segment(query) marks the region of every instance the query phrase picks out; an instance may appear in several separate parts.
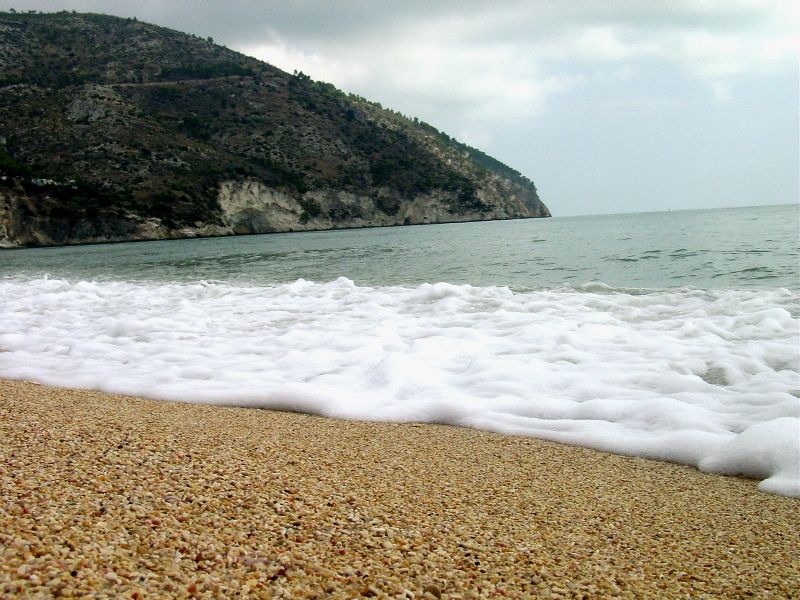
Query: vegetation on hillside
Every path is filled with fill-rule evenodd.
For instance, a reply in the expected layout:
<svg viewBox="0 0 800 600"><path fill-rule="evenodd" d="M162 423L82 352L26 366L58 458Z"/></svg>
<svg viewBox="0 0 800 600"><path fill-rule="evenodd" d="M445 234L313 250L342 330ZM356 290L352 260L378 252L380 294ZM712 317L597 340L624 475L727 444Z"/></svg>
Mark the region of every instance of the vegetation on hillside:
<svg viewBox="0 0 800 600"><path fill-rule="evenodd" d="M334 189L375 198L375 207L389 215L398 208L397 200L440 191L446 193L454 210L488 210L478 194L492 178L503 178L532 208L540 204L533 184L511 168L416 119L409 118L296 71L293 75L200 38L130 19L68 12L49 14L0 12L0 174L54 181L53 194L41 194L42 210L83 219L87 210L123 209L145 217L156 216L171 227L219 221L217 194L221 181L252 179L300 198L309 190ZM73 193L63 182L81 180L82 193ZM307 219L316 216L313 204L303 208Z"/></svg>

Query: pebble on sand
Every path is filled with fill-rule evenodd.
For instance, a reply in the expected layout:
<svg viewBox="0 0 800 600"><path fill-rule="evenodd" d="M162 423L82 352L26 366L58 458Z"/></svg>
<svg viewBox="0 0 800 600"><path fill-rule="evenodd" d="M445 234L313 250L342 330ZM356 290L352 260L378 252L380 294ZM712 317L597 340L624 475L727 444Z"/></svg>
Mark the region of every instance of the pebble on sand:
<svg viewBox="0 0 800 600"><path fill-rule="evenodd" d="M748 596L787 598L800 596L800 500L760 493L754 481L704 474L684 466L612 455L535 440L442 426L341 422L308 415L158 402L85 391L67 391L21 382L0 382L0 597L41 596L248 598L461 598L735 597Z"/></svg>

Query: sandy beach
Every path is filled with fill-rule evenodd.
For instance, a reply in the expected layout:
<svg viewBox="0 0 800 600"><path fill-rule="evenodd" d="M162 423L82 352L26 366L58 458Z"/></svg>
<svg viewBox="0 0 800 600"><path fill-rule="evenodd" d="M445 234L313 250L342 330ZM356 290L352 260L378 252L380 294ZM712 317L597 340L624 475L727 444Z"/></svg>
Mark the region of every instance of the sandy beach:
<svg viewBox="0 0 800 600"><path fill-rule="evenodd" d="M159 402L86 391L70 391L6 380L0 383L0 598L94 595L98 597L316 598L385 597L412 598L542 597L591 598L614 597L800 597L800 501L759 492L755 481L704 474L685 466L613 455L536 440L435 425L342 422L301 414Z"/></svg>

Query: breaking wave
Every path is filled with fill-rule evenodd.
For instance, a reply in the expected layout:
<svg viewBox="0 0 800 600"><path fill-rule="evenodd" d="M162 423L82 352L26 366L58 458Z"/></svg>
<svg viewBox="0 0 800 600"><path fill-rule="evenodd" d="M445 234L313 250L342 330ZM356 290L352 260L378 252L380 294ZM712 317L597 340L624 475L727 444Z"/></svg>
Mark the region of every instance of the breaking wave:
<svg viewBox="0 0 800 600"><path fill-rule="evenodd" d="M612 452L685 463L710 472L738 474L761 479L760 489L780 494L800 496L799 294L786 290L615 289L601 284L522 292L504 288L438 283L407 287L360 287L344 277L325 284L302 280L287 284L252 287L215 283L166 283L94 282L39 278L11 278L0 281L0 377L175 401L254 407L303 412L345 419L442 423L554 440Z"/></svg>

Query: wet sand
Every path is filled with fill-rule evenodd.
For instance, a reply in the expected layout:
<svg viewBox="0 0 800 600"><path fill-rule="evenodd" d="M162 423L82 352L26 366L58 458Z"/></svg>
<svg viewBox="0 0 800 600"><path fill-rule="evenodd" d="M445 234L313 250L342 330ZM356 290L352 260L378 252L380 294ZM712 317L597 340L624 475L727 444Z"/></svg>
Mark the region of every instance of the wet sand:
<svg viewBox="0 0 800 600"><path fill-rule="evenodd" d="M61 390L22 382L0 381L0 597L49 596L255 598L333 597L467 598L488 597L800 597L800 500L759 493L756 481L704 474L689 467L615 455L525 438L517 438L445 426L346 422L299 414L157 402L94 392Z"/></svg>

